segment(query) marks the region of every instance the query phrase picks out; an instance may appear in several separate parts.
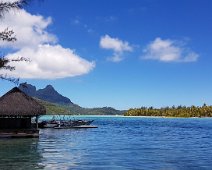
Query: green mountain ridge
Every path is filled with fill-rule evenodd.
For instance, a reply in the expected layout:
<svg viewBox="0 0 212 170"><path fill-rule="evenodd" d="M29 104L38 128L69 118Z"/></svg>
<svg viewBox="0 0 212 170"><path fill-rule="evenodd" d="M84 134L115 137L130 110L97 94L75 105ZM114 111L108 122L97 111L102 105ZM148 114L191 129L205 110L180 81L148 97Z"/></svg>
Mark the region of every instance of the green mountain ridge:
<svg viewBox="0 0 212 170"><path fill-rule="evenodd" d="M75 105L63 105L55 103L51 103L37 98L35 98L38 102L46 107L47 113L48 114L57 115L55 114L64 115L122 115L126 112L124 111L120 111L110 107L96 108L83 108L79 106L74 104Z"/></svg>
<svg viewBox="0 0 212 170"><path fill-rule="evenodd" d="M43 89L36 90L36 87L30 84L24 83L23 83L19 85L19 89L21 90L28 95L34 98L40 103L46 107L47 113L48 114L58 114L65 115L63 114L70 115L122 115L127 111L123 111L117 110L111 107L93 108L85 108L78 106L80 105L75 104L68 98L60 94L50 85L48 85Z"/></svg>

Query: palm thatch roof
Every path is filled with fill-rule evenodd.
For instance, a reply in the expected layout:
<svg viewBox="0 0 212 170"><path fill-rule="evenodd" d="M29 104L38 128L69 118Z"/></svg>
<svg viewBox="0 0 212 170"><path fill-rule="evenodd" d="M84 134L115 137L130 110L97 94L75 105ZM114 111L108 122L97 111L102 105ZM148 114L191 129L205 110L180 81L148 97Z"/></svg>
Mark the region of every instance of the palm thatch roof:
<svg viewBox="0 0 212 170"><path fill-rule="evenodd" d="M0 116L31 116L42 115L46 113L46 111L45 107L38 103L36 100L22 92L21 90L16 87L12 89L0 98Z"/></svg>

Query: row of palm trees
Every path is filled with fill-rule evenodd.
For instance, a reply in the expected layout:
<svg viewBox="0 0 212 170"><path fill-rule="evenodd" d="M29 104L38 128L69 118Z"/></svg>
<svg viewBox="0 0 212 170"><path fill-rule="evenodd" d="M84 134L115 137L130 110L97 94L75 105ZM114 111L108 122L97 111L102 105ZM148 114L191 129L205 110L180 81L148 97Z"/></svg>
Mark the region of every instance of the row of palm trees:
<svg viewBox="0 0 212 170"><path fill-rule="evenodd" d="M159 108L147 107L143 107L134 109L130 109L123 115L128 116L155 116L174 117L212 117L212 106L207 106L205 103L204 105L200 107L196 106L187 107L185 106L180 106L174 107L176 106Z"/></svg>

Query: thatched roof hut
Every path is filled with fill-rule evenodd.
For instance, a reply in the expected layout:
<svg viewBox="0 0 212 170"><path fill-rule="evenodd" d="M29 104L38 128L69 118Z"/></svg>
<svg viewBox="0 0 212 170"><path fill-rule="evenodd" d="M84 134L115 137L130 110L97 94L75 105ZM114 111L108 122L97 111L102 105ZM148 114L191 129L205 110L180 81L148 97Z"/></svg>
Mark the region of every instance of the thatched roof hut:
<svg viewBox="0 0 212 170"><path fill-rule="evenodd" d="M37 137L39 136L38 123L38 116L46 113L46 111L45 107L38 103L36 100L22 92L21 90L16 87L15 87L0 98L0 137ZM34 117L35 115L36 127L32 124L32 122L31 118Z"/></svg>
<svg viewBox="0 0 212 170"><path fill-rule="evenodd" d="M45 107L38 103L36 100L22 92L21 90L16 87L15 87L0 98L0 117L9 116L35 116L42 115L46 113L46 111Z"/></svg>

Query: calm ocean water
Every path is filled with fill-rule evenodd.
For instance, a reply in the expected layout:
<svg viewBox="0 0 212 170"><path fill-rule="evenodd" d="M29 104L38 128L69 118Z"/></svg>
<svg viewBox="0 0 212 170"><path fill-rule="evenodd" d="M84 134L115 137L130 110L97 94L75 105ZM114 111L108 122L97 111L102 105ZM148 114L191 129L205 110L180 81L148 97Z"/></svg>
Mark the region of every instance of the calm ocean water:
<svg viewBox="0 0 212 170"><path fill-rule="evenodd" d="M41 129L39 139L0 139L0 170L39 169L92 169L96 170L103 169L107 170L144 169L175 170L186 170L195 169L197 170L212 169L212 119L208 118L191 118L185 119L181 118L177 119L167 118L146 118L136 117L132 118L126 117L74 117L77 119L89 119L96 120L92 123L99 127L96 129ZM44 117L46 119L50 117Z"/></svg>

